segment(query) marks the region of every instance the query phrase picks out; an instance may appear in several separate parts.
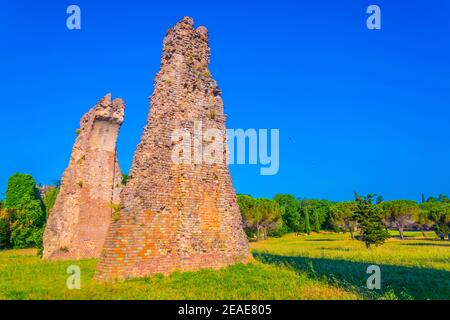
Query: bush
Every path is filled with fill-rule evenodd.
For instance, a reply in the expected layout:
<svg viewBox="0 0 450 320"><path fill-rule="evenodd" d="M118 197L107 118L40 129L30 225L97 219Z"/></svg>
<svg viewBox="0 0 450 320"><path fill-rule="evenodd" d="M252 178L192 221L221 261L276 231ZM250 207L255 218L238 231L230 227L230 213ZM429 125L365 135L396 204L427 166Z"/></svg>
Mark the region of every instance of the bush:
<svg viewBox="0 0 450 320"><path fill-rule="evenodd" d="M9 248L10 246L10 214L8 210L0 208L0 250Z"/></svg>
<svg viewBox="0 0 450 320"><path fill-rule="evenodd" d="M129 175L125 173L122 173L122 186L126 186L127 183L129 179Z"/></svg>
<svg viewBox="0 0 450 320"><path fill-rule="evenodd" d="M44 195L42 200L45 208L46 218L47 219L49 215L50 211L53 207L56 201L59 191L59 189L55 187L51 187Z"/></svg>
<svg viewBox="0 0 450 320"><path fill-rule="evenodd" d="M42 228L44 224L44 212L39 199L29 199L20 205L19 205L17 209L13 209L11 219L10 229L11 231L10 240L13 248L21 248L36 247L42 240L38 238L42 235Z"/></svg>
<svg viewBox="0 0 450 320"><path fill-rule="evenodd" d="M388 232L382 222L381 212L378 207L373 206L373 199L374 195L370 194L365 197L355 194L356 201L357 205L357 209L355 213L355 216L360 226L361 232L361 240L365 242L367 248L370 248L371 244L377 246L383 244L390 236Z"/></svg>
<svg viewBox="0 0 450 320"><path fill-rule="evenodd" d="M10 177L6 194L5 205L5 209L9 211L9 217L10 245L14 248L24 248L37 246L42 240L43 227L45 222L45 212L36 187L35 181L31 175L26 175L17 173Z"/></svg>
<svg viewBox="0 0 450 320"><path fill-rule="evenodd" d="M278 194L274 197L274 201L276 201L283 210L282 219L282 228L278 229L280 233L285 234L292 232L298 233L304 231L304 222L301 215L300 211L299 202L293 195L285 194Z"/></svg>

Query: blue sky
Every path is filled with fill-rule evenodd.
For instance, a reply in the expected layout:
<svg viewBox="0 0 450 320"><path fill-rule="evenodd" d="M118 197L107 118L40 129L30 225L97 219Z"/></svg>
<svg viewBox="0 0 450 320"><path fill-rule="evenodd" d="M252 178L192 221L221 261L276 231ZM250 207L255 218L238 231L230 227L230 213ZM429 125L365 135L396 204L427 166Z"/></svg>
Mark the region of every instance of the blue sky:
<svg viewBox="0 0 450 320"><path fill-rule="evenodd" d="M123 98L127 104L126 117L118 142L119 158L123 171L127 172L146 120L154 78L159 68L163 36L166 30L185 15L193 17L197 25L204 25L209 29L212 54L211 72L222 90L229 128L280 128L280 172L274 176L261 176L257 166L231 166L236 191L268 198L277 193L291 193L297 196L339 200L352 199L353 192L382 194L386 199L403 198L419 200L421 195L450 194L450 4L447 0L375 1L220 1L45 1L17 0L2 4L0 12L0 95L1 101L0 198L5 191L8 177L15 172L31 173L39 183L49 183L59 178L68 163L80 117L106 93ZM82 17L82 30L72 32L66 28L66 8L71 4L80 5ZM366 29L366 9L372 3L381 7L382 30Z"/></svg>

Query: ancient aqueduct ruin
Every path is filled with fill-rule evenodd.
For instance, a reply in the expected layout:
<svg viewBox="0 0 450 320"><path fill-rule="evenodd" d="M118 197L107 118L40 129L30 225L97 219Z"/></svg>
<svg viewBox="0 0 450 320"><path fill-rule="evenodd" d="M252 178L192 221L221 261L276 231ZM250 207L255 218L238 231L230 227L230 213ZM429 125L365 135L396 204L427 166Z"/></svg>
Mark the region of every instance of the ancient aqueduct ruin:
<svg viewBox="0 0 450 320"><path fill-rule="evenodd" d="M63 176L60 193L50 214L44 237L44 259L66 259L99 258L96 276L99 280L120 279L147 276L158 273L168 274L176 270L196 270L204 268L220 268L231 264L251 261L248 242L243 230L240 213L226 160L220 163L174 163L171 156L174 145L171 135L175 129L183 128L193 133L198 122L205 129L219 129L226 144L226 121L220 89L209 73L210 52L207 29L203 27L195 29L192 18L185 17L168 31L164 40L161 68L154 81L154 89L147 123L134 156L128 183L122 188L120 168L117 161L116 142L120 127L124 119L124 102L120 99L111 100L111 96L107 95L82 118L78 134L69 165Z"/></svg>

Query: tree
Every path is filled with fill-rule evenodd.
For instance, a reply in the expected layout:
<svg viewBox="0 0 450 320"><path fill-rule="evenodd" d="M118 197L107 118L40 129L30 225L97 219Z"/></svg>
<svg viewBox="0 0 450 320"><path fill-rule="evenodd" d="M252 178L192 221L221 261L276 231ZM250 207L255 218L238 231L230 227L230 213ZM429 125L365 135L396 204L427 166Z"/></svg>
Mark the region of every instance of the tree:
<svg viewBox="0 0 450 320"><path fill-rule="evenodd" d="M261 199L257 199L257 209L259 212L258 216L260 217L259 225L261 230L263 234L263 239L266 240L270 230L275 230L280 227L281 218L282 214L282 210L277 202L269 199L259 198Z"/></svg>
<svg viewBox="0 0 450 320"><path fill-rule="evenodd" d="M251 238L256 235L256 241L260 240L259 239L259 233L257 232L259 229L259 225L260 217L257 216L259 212L257 211L256 206L256 200L250 196L246 195L237 195L237 201L240 208L241 213L245 232L249 238Z"/></svg>
<svg viewBox="0 0 450 320"><path fill-rule="evenodd" d="M45 230L45 225L48 218L51 210L55 204L58 195L60 190L60 184L58 180L55 180L55 186L45 186L45 188L41 189L41 193L42 201L45 211L45 221L41 229L39 237L40 237L38 243L37 242L38 255L42 257L43 249L43 241L42 237Z"/></svg>
<svg viewBox="0 0 450 320"><path fill-rule="evenodd" d="M10 243L13 248L24 248L38 245L42 241L43 227L45 220L45 215L42 203L40 199L36 184L32 176L17 173L9 178L5 201L5 207L10 213Z"/></svg>
<svg viewBox="0 0 450 320"><path fill-rule="evenodd" d="M430 218L435 224L436 228L436 232L442 239L446 235L450 233L450 204L445 202L437 202L439 203L434 203L434 205L430 211Z"/></svg>
<svg viewBox="0 0 450 320"><path fill-rule="evenodd" d="M313 212L313 231L317 232L318 234L321 230L321 225L320 221L319 214L320 209L314 209Z"/></svg>
<svg viewBox="0 0 450 320"><path fill-rule="evenodd" d="M47 219L49 215L50 211L53 207L55 203L59 192L59 188L55 186L51 187L50 187L48 191L45 194L42 199L43 204L45 208L46 218Z"/></svg>
<svg viewBox="0 0 450 320"><path fill-rule="evenodd" d="M450 199L447 195L443 194L440 194L437 198L432 196L427 199L426 202L430 202L434 203L438 202L443 203L450 203Z"/></svg>
<svg viewBox="0 0 450 320"><path fill-rule="evenodd" d="M419 207L415 201L405 200L394 200L385 202L379 205L383 216L390 225L395 226L398 230L400 234L400 238L404 241L404 228L411 224L418 219L419 211Z"/></svg>
<svg viewBox="0 0 450 320"><path fill-rule="evenodd" d="M389 238L389 234L382 223L380 210L373 204L373 199L375 195L370 194L365 197L363 197L355 193L355 198L357 205L357 209L355 213L355 216L360 226L361 234L361 238L365 243L368 249L372 244L377 246L383 244L385 240Z"/></svg>
<svg viewBox="0 0 450 320"><path fill-rule="evenodd" d="M439 195L437 200L440 202L445 203L450 203L450 199L447 195L443 194L441 194Z"/></svg>
<svg viewBox="0 0 450 320"><path fill-rule="evenodd" d="M304 222L304 231L309 234L313 230L317 232L320 232L325 224L329 224L330 210L331 202L326 200L308 199L303 199L299 201L300 211L302 215Z"/></svg>
<svg viewBox="0 0 450 320"><path fill-rule="evenodd" d="M122 173L122 184L124 187L127 183L129 179L129 175L125 173Z"/></svg>
<svg viewBox="0 0 450 320"><path fill-rule="evenodd" d="M282 216L283 228L287 229L284 233L295 232L297 236L299 233L303 231L304 227L303 221L300 212L299 202L293 195L285 194L279 194L274 197L274 201L276 201L279 205L284 210Z"/></svg>
<svg viewBox="0 0 450 320"><path fill-rule="evenodd" d="M384 200L383 196L377 196L376 200L376 204L381 204Z"/></svg>
<svg viewBox="0 0 450 320"><path fill-rule="evenodd" d="M24 199L33 198L39 199L39 193L36 187L35 181L31 175L17 173L9 178L8 183L4 205L6 209L14 209L19 207L24 201Z"/></svg>
<svg viewBox="0 0 450 320"><path fill-rule="evenodd" d="M310 211L309 207L305 207L302 211L303 211L305 224L305 233L307 233L309 235L311 233L310 218Z"/></svg>
<svg viewBox="0 0 450 320"><path fill-rule="evenodd" d="M279 229L282 223L282 216L283 210L278 203L272 200L262 198L258 199L253 198L247 195L238 195L238 202L241 212L246 232L249 237L255 237L258 242L261 238L266 240L269 232L270 231Z"/></svg>
<svg viewBox="0 0 450 320"><path fill-rule="evenodd" d="M0 250L5 249L10 247L10 214L8 210L1 208L0 209Z"/></svg>
<svg viewBox="0 0 450 320"><path fill-rule="evenodd" d="M53 182L53 184L56 189L60 189L62 183L61 179L54 179Z"/></svg>
<svg viewBox="0 0 450 320"><path fill-rule="evenodd" d="M331 206L330 210L331 214L331 220L330 218L331 223L339 228L349 232L352 239L355 239L354 234L355 229L358 225L355 214L358 208L356 201L349 201L347 202L343 202L337 203Z"/></svg>
<svg viewBox="0 0 450 320"><path fill-rule="evenodd" d="M417 219L417 224L419 229L421 230L423 237L426 237L425 230L427 230L431 228L434 224L434 222L432 218L432 213L439 209L436 207L440 204L436 202L424 202L419 205L419 211Z"/></svg>
<svg viewBox="0 0 450 320"><path fill-rule="evenodd" d="M312 229L316 232L320 232L323 228L325 224L325 223L329 223L330 215L330 209L331 205L328 201L324 202L323 200L318 200L318 205L312 208L312 215L310 216L312 224Z"/></svg>

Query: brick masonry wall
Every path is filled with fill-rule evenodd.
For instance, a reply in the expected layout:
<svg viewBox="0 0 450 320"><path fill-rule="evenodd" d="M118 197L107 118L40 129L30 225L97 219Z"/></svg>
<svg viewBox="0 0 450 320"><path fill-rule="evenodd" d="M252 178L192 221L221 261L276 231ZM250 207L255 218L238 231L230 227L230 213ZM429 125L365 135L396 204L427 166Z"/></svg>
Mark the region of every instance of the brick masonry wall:
<svg viewBox="0 0 450 320"><path fill-rule="evenodd" d="M169 30L165 38L160 71L156 77L148 120L135 154L128 182L120 197L122 206L121 215L112 221L97 269L96 278L102 280L148 276L157 273L168 274L176 270L197 270L203 268L218 268L237 263L245 263L251 260L248 243L242 227L241 217L224 152L224 162L215 164L175 164L171 157L174 145L170 138L175 129L186 128L194 136L194 123L201 121L203 130L210 128L218 129L223 135L223 144L226 145L226 129L221 92L209 72L210 51L208 41L208 33L205 27L194 28L192 19L186 17Z"/></svg>
<svg viewBox="0 0 450 320"><path fill-rule="evenodd" d="M68 168L64 172L60 191L54 206L49 215L44 236L44 244L43 259L66 259L99 258L111 219L112 203L118 203L122 180L116 152L116 142L120 127L124 118L124 102L120 99L111 100L111 96L107 95L87 113L81 119L79 132L72 153Z"/></svg>

